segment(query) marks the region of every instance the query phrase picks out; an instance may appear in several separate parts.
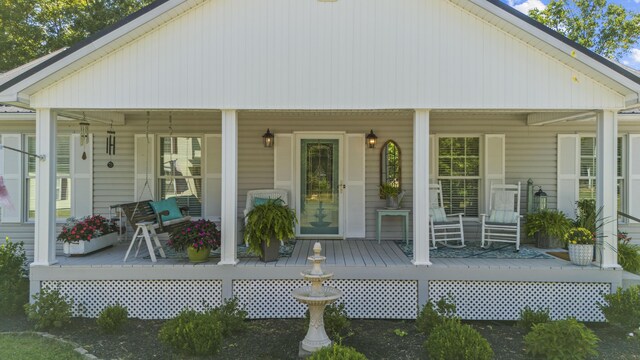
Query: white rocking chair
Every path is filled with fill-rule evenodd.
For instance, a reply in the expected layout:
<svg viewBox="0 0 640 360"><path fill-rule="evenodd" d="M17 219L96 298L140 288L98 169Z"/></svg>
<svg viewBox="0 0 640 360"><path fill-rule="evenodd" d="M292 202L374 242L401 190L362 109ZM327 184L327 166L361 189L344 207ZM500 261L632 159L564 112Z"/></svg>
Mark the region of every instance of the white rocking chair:
<svg viewBox="0 0 640 360"><path fill-rule="evenodd" d="M514 243L517 252L519 251L520 239L520 225L521 221L520 208L520 195L521 185L519 181L516 185L492 184L490 194L489 206L490 212L488 218L485 214L481 214L482 231L481 246L484 248L490 246L492 242Z"/></svg>
<svg viewBox="0 0 640 360"><path fill-rule="evenodd" d="M437 243L439 242L448 247L455 248L461 248L465 246L464 241L464 234L462 218L463 213L451 214L446 214L444 206L441 183L429 185L429 191L430 207L429 218L431 231L432 249L437 249ZM449 221L448 218L454 218Z"/></svg>

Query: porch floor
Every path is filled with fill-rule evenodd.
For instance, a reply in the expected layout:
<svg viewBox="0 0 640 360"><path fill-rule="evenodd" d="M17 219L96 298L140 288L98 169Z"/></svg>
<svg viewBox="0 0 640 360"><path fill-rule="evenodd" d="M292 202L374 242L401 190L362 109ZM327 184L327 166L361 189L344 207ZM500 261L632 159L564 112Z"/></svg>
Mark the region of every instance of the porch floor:
<svg viewBox="0 0 640 360"><path fill-rule="evenodd" d="M411 261L393 241L381 241L380 245L376 241L362 240L320 240L322 247L322 254L327 258L323 266L328 268L335 267L414 267ZM208 267L217 266L218 258L212 258L209 262L198 264L192 264L183 258L159 258L155 264L147 257L146 248L141 249L141 254L136 258L131 254L125 263L123 259L129 244L125 242L121 242L112 247L95 253L80 257L57 256L58 262L54 267L71 267L75 266L86 267L125 267L148 266L160 267L165 266ZM498 259L476 258L431 258L432 267L441 268L497 268L540 269L597 269L596 266L579 267L560 259ZM290 257L281 257L278 261L266 263L262 262L256 257L239 258L238 267L310 267L307 258L313 254L313 245L317 240L297 240Z"/></svg>

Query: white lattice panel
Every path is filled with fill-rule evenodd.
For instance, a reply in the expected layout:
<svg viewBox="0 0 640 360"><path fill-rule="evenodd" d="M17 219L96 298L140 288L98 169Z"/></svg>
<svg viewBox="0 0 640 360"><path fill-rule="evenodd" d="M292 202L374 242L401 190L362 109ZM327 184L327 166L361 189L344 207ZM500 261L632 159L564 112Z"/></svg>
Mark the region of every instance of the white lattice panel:
<svg viewBox="0 0 640 360"><path fill-rule="evenodd" d="M417 316L417 281L379 280L330 280L324 283L342 290L344 296L337 301L343 303L350 318L380 318L413 319ZM309 284L303 280L234 280L233 285L233 293L248 312L250 318L298 318L303 317L307 307L294 299L291 294L293 289Z"/></svg>
<svg viewBox="0 0 640 360"><path fill-rule="evenodd" d="M453 296L457 309L458 315L464 319L475 320L518 320L521 309L528 305L531 309L549 308L553 319L561 319L571 315L581 321L605 321L603 316L597 305L598 301L602 302L602 294L609 292L610 284L605 283L524 282L488 281L429 281L429 299L436 301L449 294Z"/></svg>
<svg viewBox="0 0 640 360"><path fill-rule="evenodd" d="M206 306L219 306L221 302L221 280L110 280L106 281L44 281L41 286L60 289L61 293L72 298L78 307L74 310L74 316L97 317L100 311L107 306L117 303L127 307L130 317L145 319L165 319L173 317L185 308L201 310Z"/></svg>

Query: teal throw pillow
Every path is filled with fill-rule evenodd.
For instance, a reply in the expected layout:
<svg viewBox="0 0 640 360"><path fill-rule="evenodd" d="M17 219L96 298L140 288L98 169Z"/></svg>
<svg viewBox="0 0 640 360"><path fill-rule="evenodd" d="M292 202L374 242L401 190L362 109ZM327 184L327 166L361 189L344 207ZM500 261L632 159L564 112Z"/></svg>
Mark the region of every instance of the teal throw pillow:
<svg viewBox="0 0 640 360"><path fill-rule="evenodd" d="M262 198L256 197L253 202L254 206L263 205L267 203L270 199L268 198Z"/></svg>
<svg viewBox="0 0 640 360"><path fill-rule="evenodd" d="M157 214L158 213L167 210L169 211L169 215L162 215L162 221L167 221L182 218L182 214L178 206L175 198L170 198L165 200L153 202L149 203Z"/></svg>

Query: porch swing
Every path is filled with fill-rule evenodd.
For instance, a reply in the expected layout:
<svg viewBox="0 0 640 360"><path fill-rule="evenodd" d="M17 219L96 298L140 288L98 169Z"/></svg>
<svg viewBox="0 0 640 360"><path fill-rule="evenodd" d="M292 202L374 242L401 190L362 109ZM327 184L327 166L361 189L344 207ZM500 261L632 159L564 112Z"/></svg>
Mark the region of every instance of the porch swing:
<svg viewBox="0 0 640 360"><path fill-rule="evenodd" d="M169 119L169 124L171 148L170 153L170 164L171 168L168 186L174 190L174 197L164 200L154 201L155 194L151 190L149 179L149 162L145 167L145 181L140 191L136 202L121 204L119 206L125 215L130 226L135 229L137 224L143 222L152 222L156 233L170 233L187 226L191 218L188 214L189 207L185 206L179 207L175 197L177 190L175 184L175 165L173 161L173 140L172 115L170 112ZM149 118L150 114L148 110L145 129L146 143L149 144ZM153 199L141 200L147 190Z"/></svg>

